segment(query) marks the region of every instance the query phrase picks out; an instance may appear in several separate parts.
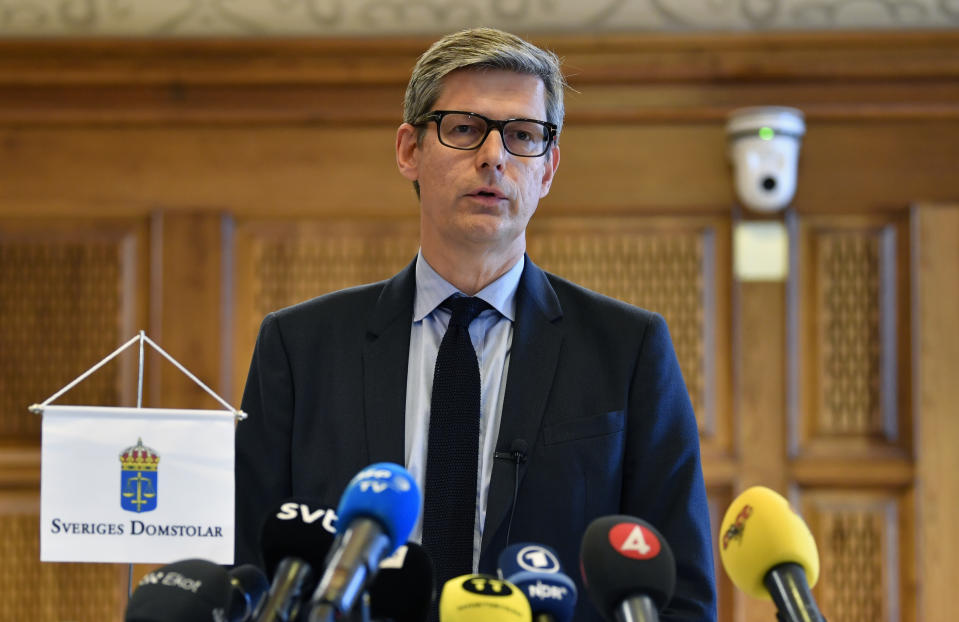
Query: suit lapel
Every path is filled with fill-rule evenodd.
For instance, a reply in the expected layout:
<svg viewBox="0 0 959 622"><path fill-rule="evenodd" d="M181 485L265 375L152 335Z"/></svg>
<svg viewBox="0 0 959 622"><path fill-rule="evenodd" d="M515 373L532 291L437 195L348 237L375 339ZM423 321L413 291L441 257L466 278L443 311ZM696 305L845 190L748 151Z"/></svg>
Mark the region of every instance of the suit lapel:
<svg viewBox="0 0 959 622"><path fill-rule="evenodd" d="M405 415L408 359L415 284L414 261L385 284L369 324L363 351L364 379L363 389L365 420L370 462L388 461L401 465L405 464Z"/></svg>
<svg viewBox="0 0 959 622"><path fill-rule="evenodd" d="M509 451L514 440L523 439L528 443L530 457L537 441L543 415L551 388L563 338L561 325L562 311L558 300L544 273L527 258L517 292L517 303L506 388L499 434L496 447L497 451ZM512 505L514 491L515 463L505 460L494 460L487 505L487 511L481 554L486 550ZM526 470L521 468L520 481Z"/></svg>

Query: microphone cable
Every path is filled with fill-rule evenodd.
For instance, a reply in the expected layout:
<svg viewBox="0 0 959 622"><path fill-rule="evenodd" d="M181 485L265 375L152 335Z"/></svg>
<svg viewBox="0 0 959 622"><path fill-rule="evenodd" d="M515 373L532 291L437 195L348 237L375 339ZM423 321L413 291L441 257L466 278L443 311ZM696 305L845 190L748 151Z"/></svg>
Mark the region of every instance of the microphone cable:
<svg viewBox="0 0 959 622"><path fill-rule="evenodd" d="M519 474L520 464L527 460L528 444L524 439L519 438L513 440L509 452L494 452L494 459L507 459L515 462L514 481L514 491L512 504L507 528L506 545L509 546L510 540L511 527L518 499Z"/></svg>

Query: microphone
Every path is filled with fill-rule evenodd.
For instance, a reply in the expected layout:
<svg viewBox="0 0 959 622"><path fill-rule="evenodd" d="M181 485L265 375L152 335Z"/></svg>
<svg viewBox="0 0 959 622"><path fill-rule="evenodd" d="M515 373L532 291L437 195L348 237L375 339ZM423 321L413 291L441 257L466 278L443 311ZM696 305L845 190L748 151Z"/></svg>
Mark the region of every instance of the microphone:
<svg viewBox="0 0 959 622"><path fill-rule="evenodd" d="M421 501L419 488L412 476L403 467L390 463L375 463L357 474L346 487L337 510L337 536L326 562L326 569L311 599L309 622L331 621L351 611L367 584L376 573L380 561L406 542L418 517Z"/></svg>
<svg viewBox="0 0 959 622"><path fill-rule="evenodd" d="M621 622L655 622L659 620L658 612L670 601L675 586L676 572L674 557L663 536L647 522L631 516L613 515L596 519L587 527L582 541L581 556L581 569L586 590L592 602L606 620Z"/></svg>
<svg viewBox="0 0 959 622"><path fill-rule="evenodd" d="M232 587L226 570L212 562L200 559L186 559L168 564L148 573L142 578L126 606L124 622L206 622L225 619L227 606L230 600Z"/></svg>
<svg viewBox="0 0 959 622"><path fill-rule="evenodd" d="M333 510L302 498L293 498L283 502L269 515L261 530L261 548L267 572L272 581L268 593L254 612L254 619L260 622L289 622L299 614L303 601L315 585L315 569L322 569L324 560L334 540L334 524L337 516Z"/></svg>
<svg viewBox="0 0 959 622"><path fill-rule="evenodd" d="M531 622L532 618L529 602L516 586L508 582L489 575L477 574L468 574L451 579L444 584L441 594L439 605L439 622Z"/></svg>
<svg viewBox="0 0 959 622"><path fill-rule="evenodd" d="M727 574L735 585L745 593L758 599L773 600L778 610L777 618L782 622L824 622L810 588L816 584L819 574L819 557L813 536L802 518L791 509L786 499L771 489L755 485L741 493L728 508L721 525L720 557Z"/></svg>
<svg viewBox="0 0 959 622"><path fill-rule="evenodd" d="M374 619L389 619L395 622L425 622L428 618L433 596L433 570L432 563L425 549L417 543L409 542L380 563L378 572L369 587L370 605L370 617Z"/></svg>
<svg viewBox="0 0 959 622"><path fill-rule="evenodd" d="M228 571L228 578L232 586L230 605L227 618L230 622L248 622L252 620L253 613L265 597L269 588L269 584L263 572L257 567L251 564L245 564Z"/></svg>
<svg viewBox="0 0 959 622"><path fill-rule="evenodd" d="M514 461L517 466L527 460L528 448L528 444L526 440L519 438L512 441L509 451L498 451L494 452L494 459L504 459Z"/></svg>
<svg viewBox="0 0 959 622"><path fill-rule="evenodd" d="M530 604L534 622L571 622L577 598L577 591L573 580L562 572L557 553L549 546L527 543L518 543L508 547L498 556L499 576L515 585L527 598Z"/></svg>

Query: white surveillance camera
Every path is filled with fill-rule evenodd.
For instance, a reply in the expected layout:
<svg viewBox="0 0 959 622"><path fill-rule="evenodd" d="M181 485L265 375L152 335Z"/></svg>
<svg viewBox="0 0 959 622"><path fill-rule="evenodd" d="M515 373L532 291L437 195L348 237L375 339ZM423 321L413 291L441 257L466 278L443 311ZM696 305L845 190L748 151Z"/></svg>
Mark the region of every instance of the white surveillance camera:
<svg viewBox="0 0 959 622"><path fill-rule="evenodd" d="M747 207L760 212L774 212L785 208L793 198L796 188L798 159L802 136L806 130L802 112L795 108L768 106L764 107L752 107L735 110L730 114L726 127L729 143L729 152L733 167L735 190L741 202Z"/></svg>

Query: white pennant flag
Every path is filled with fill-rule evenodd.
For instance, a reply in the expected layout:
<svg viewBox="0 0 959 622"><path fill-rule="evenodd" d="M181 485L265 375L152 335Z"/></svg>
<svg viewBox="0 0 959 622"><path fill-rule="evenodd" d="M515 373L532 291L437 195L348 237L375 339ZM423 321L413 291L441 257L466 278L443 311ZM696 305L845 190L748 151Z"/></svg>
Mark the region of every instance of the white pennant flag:
<svg viewBox="0 0 959 622"><path fill-rule="evenodd" d="M234 530L234 412L226 411L119 408L77 406L46 406L43 412L41 498L41 561L76 562L164 563L195 556L223 564L233 564Z"/></svg>

